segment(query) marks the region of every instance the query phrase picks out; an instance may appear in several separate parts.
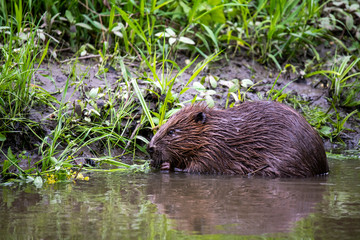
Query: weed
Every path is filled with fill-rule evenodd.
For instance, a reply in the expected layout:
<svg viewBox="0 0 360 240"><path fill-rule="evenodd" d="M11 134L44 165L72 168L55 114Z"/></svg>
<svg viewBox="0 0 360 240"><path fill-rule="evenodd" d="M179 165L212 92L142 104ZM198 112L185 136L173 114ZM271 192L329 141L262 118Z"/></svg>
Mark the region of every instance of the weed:
<svg viewBox="0 0 360 240"><path fill-rule="evenodd" d="M337 105L351 107L360 105L360 101L356 100L357 94L360 90L360 84L358 76L360 75L360 72L356 72L354 68L360 60L360 58L355 58L350 64L351 56L347 56L337 59L335 55L334 63L330 71L325 70L321 70L310 73L304 76L309 77L318 74L320 74L326 77L330 83L329 91L329 95L331 96L330 102L335 109ZM351 73L352 70L355 73Z"/></svg>
<svg viewBox="0 0 360 240"><path fill-rule="evenodd" d="M340 133L346 130L351 131L351 129L346 129L345 124L349 118L358 112L358 110L355 110L349 113L344 116L337 111L336 112L336 108L331 112L327 111L327 112L320 108L316 107L310 108L307 102L302 100L297 97L292 96L288 96L286 99L292 103L294 108L300 108L303 113L305 117L311 125L317 129L321 136L329 138L332 143L335 140L339 141L339 142L344 144L340 137Z"/></svg>

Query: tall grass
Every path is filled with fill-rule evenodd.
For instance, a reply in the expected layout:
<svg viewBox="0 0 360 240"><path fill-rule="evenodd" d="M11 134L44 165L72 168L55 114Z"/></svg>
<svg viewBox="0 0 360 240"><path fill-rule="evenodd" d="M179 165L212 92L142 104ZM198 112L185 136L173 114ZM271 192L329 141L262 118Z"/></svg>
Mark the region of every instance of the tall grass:
<svg viewBox="0 0 360 240"><path fill-rule="evenodd" d="M331 102L334 107L338 106L355 107L360 105L360 101L356 101L356 95L360 90L360 85L359 78L360 72L357 72L355 69L360 60L357 56L351 63L352 56L339 57L335 55L333 61L334 63L331 70L323 70L315 71L304 76L308 77L320 74L326 77L330 84L329 91L331 98Z"/></svg>
<svg viewBox="0 0 360 240"><path fill-rule="evenodd" d="M2 33L2 38L5 44L0 49L3 56L4 65L0 66L1 71L0 86L0 134L4 135L4 133L15 129L15 122L20 122L26 119L26 116L32 105L35 96L34 86L36 86L36 82L33 82L33 74L44 59L47 53L49 42L41 48L40 40L36 31L36 27L31 27L28 32L21 32L18 34L14 34L10 28ZM21 38L22 34L26 34L28 38L24 42Z"/></svg>
<svg viewBox="0 0 360 240"><path fill-rule="evenodd" d="M15 18L4 19L8 16L6 10L2 12L3 19L1 21L9 24L9 26L5 26L1 28L1 34L0 38L2 42L0 46L1 56L2 54L0 69L1 74L0 83L0 131L1 153L5 159L2 165L2 176L5 178L8 174L8 169L13 166L21 173L34 170L22 169L18 164L18 160L12 152L11 147L16 147L21 147L25 144L32 145L31 140L35 139L39 140L41 137L41 130L40 123L30 120L29 115L30 110L40 96L36 94L37 90L37 84L34 78L34 74L44 59L48 52L49 42L44 42L38 32L38 27L33 23L24 20L31 20L29 17L23 16L22 2L20 0L18 5L14 2L15 10ZM3 146L8 146L7 152L2 150ZM1 2L1 6L6 6L6 2ZM13 143L13 146L6 144L9 141ZM44 97L42 100L47 101ZM17 26L15 29L14 24Z"/></svg>
<svg viewBox="0 0 360 240"><path fill-rule="evenodd" d="M249 14L244 24L247 33L247 37L251 42L251 48L258 53L262 62L266 62L270 61L276 65L279 70L281 70L281 63L290 59L297 54L304 54L303 51L319 59L319 55L316 49L317 42L325 37L325 31L309 23L321 15L321 6L319 6L319 1L282 0L270 1L261 0L257 2L253 15Z"/></svg>
<svg viewBox="0 0 360 240"><path fill-rule="evenodd" d="M301 54L308 54L319 59L319 54L315 48L320 41L329 38L324 29L318 27L317 22L320 17L324 3L317 0L302 1L298 0L279 0L271 1L267 0L253 1L245 0L237 1L233 0L219 1L196 0L187 2L167 1L130 1L122 3L109 0L107 5L100 0L82 2L72 1L61 2L48 0L35 4L31 1L8 4L2 0L2 15L7 16L9 11L13 10L14 22L18 31L22 28L22 13L26 9L37 22L41 19L46 22L44 29L48 35L58 38L54 33L60 31L65 41L60 40L61 45L70 45L73 51L79 50L84 41L96 48L106 42L111 47L114 41L120 42L123 52L138 56L140 61L139 49L147 53L147 56L153 56L153 46L157 41L156 34L170 27L174 31L177 42L172 48L179 49L185 49L195 54L199 54L205 57L213 53L213 49L220 50L227 47L231 40L235 40L237 45L245 47L261 61L273 63L281 70L282 64ZM194 41L194 45L180 43L184 36Z"/></svg>
<svg viewBox="0 0 360 240"><path fill-rule="evenodd" d="M5 179L14 176L29 180L36 181L31 175L40 174L35 166L41 167L41 175L52 172L60 179L60 175L69 175L69 167L77 167L78 161L83 162L85 157L81 154L85 149L89 149L97 156L96 151L91 149L94 145L104 144L106 151L105 158L99 158L98 162L116 163L112 159L119 159L121 155L114 156L111 150L115 147L121 147L128 152L134 149L125 149L126 144L133 139L127 138L129 129L133 119L132 112L134 108L132 95L124 88L112 89L108 83L105 93L107 108L102 110L96 109L94 101L82 102L82 110L87 110L88 119L79 119L74 113L69 115L70 103L65 101L67 98L69 85L74 83L73 78L77 78L74 71L67 80L65 87L62 92L62 100L58 101L37 84L34 74L39 68L42 62L47 55L50 41L43 43L38 26L33 26L30 21L29 25L18 24L19 28L13 28L12 24L8 27L2 27L0 49L3 63L0 67L1 72L0 85L0 143L2 159L6 159L1 164L1 177ZM29 139L21 139L29 142L33 139L40 142L39 153L42 158L33 165L29 163L29 168L23 170L18 163L23 160L19 153L13 154L12 149L22 148L14 137L19 133L29 135ZM45 136L39 133L41 129L40 123L29 120L29 112L33 106L40 105L50 106L54 111L56 126L49 135ZM22 20L21 9L16 8L17 22ZM127 95L119 103L118 96ZM126 168L133 169L126 164L117 163ZM17 169L18 174L13 173L10 169ZM8 151L2 151L4 146L8 147ZM80 125L74 124L74 121L79 123L83 121ZM97 93L92 97L97 99ZM142 169L146 170L143 164Z"/></svg>

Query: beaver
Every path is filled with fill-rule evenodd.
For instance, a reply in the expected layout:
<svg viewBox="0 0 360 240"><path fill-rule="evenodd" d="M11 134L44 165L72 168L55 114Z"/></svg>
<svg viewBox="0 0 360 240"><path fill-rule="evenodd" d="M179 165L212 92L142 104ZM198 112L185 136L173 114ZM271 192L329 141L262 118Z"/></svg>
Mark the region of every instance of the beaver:
<svg viewBox="0 0 360 240"><path fill-rule="evenodd" d="M329 171L326 155L322 140L316 130L307 122L303 116L287 105L271 101L256 101L252 102L245 102L236 107L223 110L208 107L202 103L187 106L176 113L160 128L151 140L147 149L152 160L150 164L153 167L171 171L175 170L193 173L208 173L254 175L278 177L306 177L325 174Z"/></svg>

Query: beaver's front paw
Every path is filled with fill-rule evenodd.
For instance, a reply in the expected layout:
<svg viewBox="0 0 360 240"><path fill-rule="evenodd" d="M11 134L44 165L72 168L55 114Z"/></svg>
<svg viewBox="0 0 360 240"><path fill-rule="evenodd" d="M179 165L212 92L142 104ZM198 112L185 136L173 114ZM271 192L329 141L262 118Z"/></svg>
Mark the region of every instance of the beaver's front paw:
<svg viewBox="0 0 360 240"><path fill-rule="evenodd" d="M171 168L171 166L169 162L163 162L161 166L161 170L165 171L169 171Z"/></svg>

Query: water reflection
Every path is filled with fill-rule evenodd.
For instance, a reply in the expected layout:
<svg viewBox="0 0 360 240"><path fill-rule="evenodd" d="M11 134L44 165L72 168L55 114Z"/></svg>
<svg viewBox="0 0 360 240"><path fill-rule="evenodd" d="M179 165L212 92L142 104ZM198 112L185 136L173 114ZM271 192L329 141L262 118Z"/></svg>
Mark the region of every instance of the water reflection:
<svg viewBox="0 0 360 240"><path fill-rule="evenodd" d="M348 159L343 161L330 161L331 173L328 177L322 178L294 179L278 179L246 178L235 176L180 174L163 174L159 173L127 175L102 173L91 174L89 182L79 182L75 184L64 184L46 185L40 190L31 185L0 186L0 239L129 239L193 239L189 234L198 234L197 239L238 238L228 234L246 235L251 239L278 236L282 239L359 239L360 233L360 161ZM222 234L217 236L204 234Z"/></svg>
<svg viewBox="0 0 360 240"><path fill-rule="evenodd" d="M75 239L143 239L162 238L167 235L170 229L170 222L161 215L157 214L155 205L150 202L144 192L147 175L93 174L90 182L79 182L75 184L62 184L48 185L41 189L36 189L33 185L6 187L0 186L0 238L5 235L7 239L62 239L66 238Z"/></svg>
<svg viewBox="0 0 360 240"><path fill-rule="evenodd" d="M322 200L324 195L326 178L298 179L283 179L247 178L232 176L210 176L186 174L164 174L152 176L149 180L147 192L152 202L156 204L159 211L176 220L176 229L203 234L227 233L247 235L280 232L288 231L294 223L314 211L314 206Z"/></svg>

